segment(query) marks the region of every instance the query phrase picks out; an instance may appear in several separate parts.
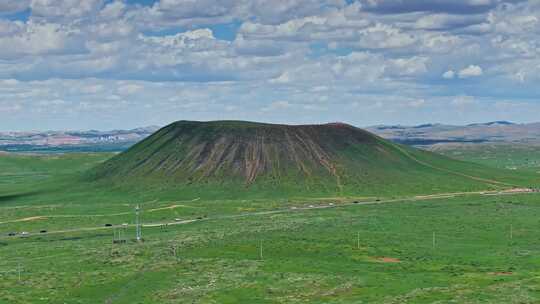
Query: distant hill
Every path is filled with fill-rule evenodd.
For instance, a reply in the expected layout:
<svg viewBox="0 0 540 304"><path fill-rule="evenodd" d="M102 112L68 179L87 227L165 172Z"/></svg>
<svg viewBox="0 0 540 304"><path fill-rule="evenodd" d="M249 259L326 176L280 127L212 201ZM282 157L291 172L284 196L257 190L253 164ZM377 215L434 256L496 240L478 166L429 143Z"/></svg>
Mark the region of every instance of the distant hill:
<svg viewBox="0 0 540 304"><path fill-rule="evenodd" d="M485 123L478 123L461 126L438 124L424 124L413 126L391 125L380 125L366 128L368 131L395 142L413 146L424 147L463 144L492 143L513 143L540 144L540 123L524 124L517 124L506 121L494 121ZM22 132L0 132L0 151L11 152L43 152L47 153L66 152L99 152L103 151L116 152L123 152L136 143L149 136L161 127L150 126L128 130L99 131L95 130L75 131L44 131Z"/></svg>
<svg viewBox="0 0 540 304"><path fill-rule="evenodd" d="M477 126L505 126L516 125L516 124L511 122L505 121L492 121L494 122L482 123L477 123L466 125L470 127Z"/></svg>
<svg viewBox="0 0 540 304"><path fill-rule="evenodd" d="M387 126L383 125L370 127L366 129L382 137L396 142L410 145L423 146L447 144L474 143L519 143L540 144L540 123L522 124L517 124L506 121L494 121L494 122L470 124L463 126L436 124L426 124L415 126Z"/></svg>
<svg viewBox="0 0 540 304"><path fill-rule="evenodd" d="M361 129L341 123L293 126L234 121L199 122L179 121L161 129L149 137L94 169L88 175L89 179L108 185L143 188L153 191L171 189L199 196L241 196L249 194L262 197L295 195L299 196L374 195L408 193L422 193L463 190L473 190L510 186L495 180L500 172L487 169L480 166L453 160L439 155L392 143Z"/></svg>
<svg viewBox="0 0 540 304"><path fill-rule="evenodd" d="M150 126L148 127L139 128L128 130L122 130L100 131L95 130L83 131L42 131L20 132L0 132L0 151L13 152L71 152L84 151L88 152L111 151L122 151L150 135L160 128L156 126Z"/></svg>

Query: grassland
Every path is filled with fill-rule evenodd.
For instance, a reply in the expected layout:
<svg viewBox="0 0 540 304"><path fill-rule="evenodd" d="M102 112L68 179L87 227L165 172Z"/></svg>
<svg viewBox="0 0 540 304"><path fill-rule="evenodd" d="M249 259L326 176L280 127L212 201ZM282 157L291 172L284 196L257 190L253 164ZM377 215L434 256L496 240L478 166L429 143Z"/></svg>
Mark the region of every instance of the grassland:
<svg viewBox="0 0 540 304"><path fill-rule="evenodd" d="M410 189L388 185L382 195L310 199L307 192L292 196L276 194L268 198L223 199L193 191L184 193L160 189L140 191L123 187L111 190L100 185L80 182L79 174L109 158L111 154L69 154L50 156L0 155L0 303L421 303L537 303L540 299L540 229L539 194L485 195L477 193L421 197L416 195L446 192L429 186ZM518 170L494 171L483 168L498 180L521 184L536 185L538 180L535 172ZM175 225L143 227L144 243L134 243L134 207L141 203L143 223L179 223ZM104 227L108 224L130 223L124 232L129 238L126 244L112 244L114 227ZM452 169L479 175L481 168L464 164ZM9 232L29 231L32 235L27 238L7 236ZM391 194L392 187L396 189L396 195Z"/></svg>
<svg viewBox="0 0 540 304"><path fill-rule="evenodd" d="M475 162L497 168L534 172L536 173L540 172L540 146L528 144L509 144L502 143L498 144L482 144L451 146L443 146L434 150L440 153L458 159L471 162Z"/></svg>

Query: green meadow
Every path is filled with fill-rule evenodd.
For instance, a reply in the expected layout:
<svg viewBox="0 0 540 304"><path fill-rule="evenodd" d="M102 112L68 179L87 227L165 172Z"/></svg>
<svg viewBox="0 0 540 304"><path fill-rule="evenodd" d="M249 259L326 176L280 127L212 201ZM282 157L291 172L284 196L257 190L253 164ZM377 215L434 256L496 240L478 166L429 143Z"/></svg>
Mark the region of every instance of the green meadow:
<svg viewBox="0 0 540 304"><path fill-rule="evenodd" d="M511 170L519 170L533 172L537 173L540 172L540 146L527 144L506 144L502 143L500 144L463 145L458 147L441 149L438 152L450 157L466 161L475 162L493 167Z"/></svg>
<svg viewBox="0 0 540 304"><path fill-rule="evenodd" d="M372 188L358 194L339 197L314 196L311 192L252 195L223 197L204 188L180 189L112 186L84 181L84 173L113 155L105 153L74 153L54 155L0 155L0 303L391 303L539 303L540 296L540 194L477 193L483 188L479 180L452 182L459 171L468 176L481 176L504 184L485 183L485 190L502 190L508 184L525 187L539 185L538 174L532 169L505 170L464 163L448 168L435 157L430 164L440 169L437 174L445 184L436 189L430 184L411 188L408 183L371 185L381 188L380 194ZM135 205L141 205L142 231L144 242L135 243ZM119 233L125 242L113 243L113 237ZM30 233L26 238L20 235L22 231Z"/></svg>

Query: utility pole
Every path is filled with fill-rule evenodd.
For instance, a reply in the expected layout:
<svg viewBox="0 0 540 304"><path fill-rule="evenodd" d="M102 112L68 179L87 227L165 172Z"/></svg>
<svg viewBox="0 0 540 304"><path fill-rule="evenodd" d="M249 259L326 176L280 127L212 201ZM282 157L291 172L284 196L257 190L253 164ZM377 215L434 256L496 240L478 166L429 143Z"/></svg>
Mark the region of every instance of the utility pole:
<svg viewBox="0 0 540 304"><path fill-rule="evenodd" d="M136 217L136 239L139 243L140 242L142 238L141 237L141 229L139 216L140 212L140 207L138 204L135 209Z"/></svg>
<svg viewBox="0 0 540 304"><path fill-rule="evenodd" d="M437 233L433 232L432 241L432 245L433 249L435 248L436 244L436 234Z"/></svg>
<svg viewBox="0 0 540 304"><path fill-rule="evenodd" d="M260 259L263 260L263 242L261 239L260 244Z"/></svg>
<svg viewBox="0 0 540 304"><path fill-rule="evenodd" d="M18 275L18 282L21 283L21 274L22 270L21 263L19 262L17 267Z"/></svg>
<svg viewBox="0 0 540 304"><path fill-rule="evenodd" d="M510 239L512 242L513 238L513 224L510 224Z"/></svg>
<svg viewBox="0 0 540 304"><path fill-rule="evenodd" d="M357 232L357 249L360 249L360 232Z"/></svg>

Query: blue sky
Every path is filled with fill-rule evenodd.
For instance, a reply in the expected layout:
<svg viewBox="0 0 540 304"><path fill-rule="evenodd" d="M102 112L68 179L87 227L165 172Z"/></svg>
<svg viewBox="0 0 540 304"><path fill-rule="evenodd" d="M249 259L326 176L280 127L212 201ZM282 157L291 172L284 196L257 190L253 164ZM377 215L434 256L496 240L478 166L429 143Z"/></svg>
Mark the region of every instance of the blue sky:
<svg viewBox="0 0 540 304"><path fill-rule="evenodd" d="M91 129L128 128L149 125L163 125L179 119L197 120L236 119L298 124L341 121L360 126L380 124L417 124L435 122L458 124L498 120L521 122L537 121L540 108L540 2L517 0L348 0L84 0L5 0L0 2L0 130Z"/></svg>

